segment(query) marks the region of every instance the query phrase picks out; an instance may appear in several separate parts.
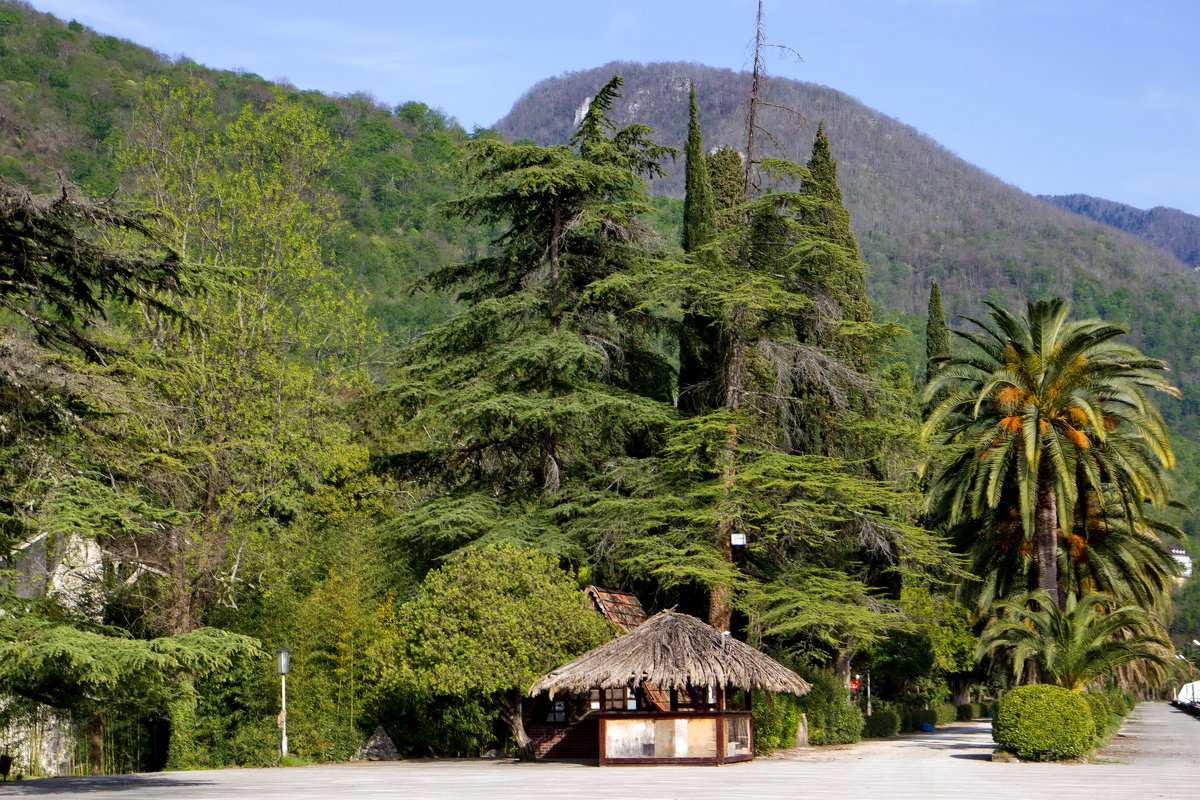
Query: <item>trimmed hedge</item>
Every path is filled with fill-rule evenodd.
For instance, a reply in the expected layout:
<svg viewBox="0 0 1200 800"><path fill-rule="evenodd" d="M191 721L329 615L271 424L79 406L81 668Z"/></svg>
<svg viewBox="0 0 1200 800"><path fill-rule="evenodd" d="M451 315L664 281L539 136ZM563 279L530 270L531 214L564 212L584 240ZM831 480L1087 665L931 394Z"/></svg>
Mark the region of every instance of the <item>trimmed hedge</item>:
<svg viewBox="0 0 1200 800"><path fill-rule="evenodd" d="M981 704L973 703L968 703L957 706L957 721L968 721L976 719L983 716L983 712Z"/></svg>
<svg viewBox="0 0 1200 800"><path fill-rule="evenodd" d="M884 738L896 735L900 729L900 716L897 712L890 710L882 710L865 717L864 735L869 738Z"/></svg>
<svg viewBox="0 0 1200 800"><path fill-rule="evenodd" d="M941 703L934 709L936 716L935 725L942 725L957 721L957 708L954 704L948 703Z"/></svg>
<svg viewBox="0 0 1200 800"><path fill-rule="evenodd" d="M1108 732L1112 724L1113 714L1105 695L1093 692L1087 692L1082 695L1088 703L1092 713L1096 738L1103 738Z"/></svg>
<svg viewBox="0 0 1200 800"><path fill-rule="evenodd" d="M1095 741L1095 725L1091 707L1081 694L1053 685L1031 685L1014 688L1001 698L993 723L993 737L999 746L1023 758L1042 761L1077 758L1090 750Z"/></svg>
<svg viewBox="0 0 1200 800"><path fill-rule="evenodd" d="M788 694L777 694L754 690L752 698L752 704L754 723L754 741L756 754L765 755L780 749L792 747L795 743L799 721L802 713L798 697Z"/></svg>

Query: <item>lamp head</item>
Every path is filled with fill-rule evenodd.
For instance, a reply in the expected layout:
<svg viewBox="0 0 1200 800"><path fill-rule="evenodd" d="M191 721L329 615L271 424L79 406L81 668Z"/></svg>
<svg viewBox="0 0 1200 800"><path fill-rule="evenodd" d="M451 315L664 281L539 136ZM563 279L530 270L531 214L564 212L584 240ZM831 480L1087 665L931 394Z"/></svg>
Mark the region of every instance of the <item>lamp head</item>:
<svg viewBox="0 0 1200 800"><path fill-rule="evenodd" d="M285 646L277 648L277 667L280 675L287 675L290 670L290 657L291 649Z"/></svg>

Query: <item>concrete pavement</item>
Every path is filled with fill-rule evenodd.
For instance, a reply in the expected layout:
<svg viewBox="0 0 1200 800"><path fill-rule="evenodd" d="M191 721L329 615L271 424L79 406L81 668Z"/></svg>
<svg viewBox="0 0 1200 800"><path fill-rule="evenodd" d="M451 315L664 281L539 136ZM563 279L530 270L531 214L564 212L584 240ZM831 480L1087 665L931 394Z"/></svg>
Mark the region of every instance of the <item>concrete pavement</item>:
<svg viewBox="0 0 1200 800"><path fill-rule="evenodd" d="M414 761L276 769L229 770L40 780L0 786L0 797L83 798L90 800L193 800L290 799L300 800L396 798L407 800L501 800L505 798L535 798L539 800L675 798L690 800L797 798L808 800L855 800L859 798L911 798L925 800L971 797L993 800L1094 800L1098 797L1194 799L1200 758L1200 722L1161 703L1139 704L1098 762L1082 764L995 763L987 760L992 747L987 723L961 723L927 734L902 736L841 747L799 749L747 764L719 767L595 767L572 764L472 760Z"/></svg>

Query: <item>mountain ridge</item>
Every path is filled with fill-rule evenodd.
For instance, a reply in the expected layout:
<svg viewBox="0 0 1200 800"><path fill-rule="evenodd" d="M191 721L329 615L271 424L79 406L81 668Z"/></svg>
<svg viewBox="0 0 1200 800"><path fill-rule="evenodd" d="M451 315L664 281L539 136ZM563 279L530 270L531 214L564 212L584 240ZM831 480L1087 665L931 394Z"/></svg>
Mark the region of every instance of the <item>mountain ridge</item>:
<svg viewBox="0 0 1200 800"><path fill-rule="evenodd" d="M764 126L782 132L782 149L768 144L768 155L805 161L818 122L826 123L856 233L872 271L873 299L910 314L923 312L929 281L940 280L952 315L974 308L962 298L995 290L991 299L1008 303L1053 293L1070 297L1088 313L1111 314L1117 310L1089 280L1127 289L1153 288L1186 295L1184 308L1200 310L1200 287L1191 269L1171 254L1112 227L1091 222L1026 193L962 159L926 135L830 87L779 78L770 80L768 101L800 110L803 120L772 107L763 112ZM600 67L549 78L534 85L495 126L500 135L546 144L565 140L580 102L613 74L623 75L625 95L614 108L615 118L654 127L661 143L679 147L685 138L687 82L695 81L706 146L729 144L743 151L744 103L749 84L749 74L683 62L611 62ZM671 176L651 182L652 191L677 196L682 193L682 170L677 166ZM1089 285L1080 293L1077 278Z"/></svg>
<svg viewBox="0 0 1200 800"><path fill-rule="evenodd" d="M1150 209L1140 209L1133 206L1085 194L1038 195L1038 197L1057 206L1137 236L1173 254L1181 261L1194 269L1200 269L1200 218L1176 208L1157 206Z"/></svg>

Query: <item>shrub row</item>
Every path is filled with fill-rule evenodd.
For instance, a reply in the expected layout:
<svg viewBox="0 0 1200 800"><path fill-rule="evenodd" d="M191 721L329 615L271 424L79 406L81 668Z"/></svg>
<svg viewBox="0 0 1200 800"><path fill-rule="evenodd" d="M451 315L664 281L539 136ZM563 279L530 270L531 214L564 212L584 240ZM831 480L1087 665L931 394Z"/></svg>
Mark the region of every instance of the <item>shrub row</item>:
<svg viewBox="0 0 1200 800"><path fill-rule="evenodd" d="M899 732L901 721L900 716L896 711L885 709L865 717L864 735L869 738L883 738L893 736Z"/></svg>

